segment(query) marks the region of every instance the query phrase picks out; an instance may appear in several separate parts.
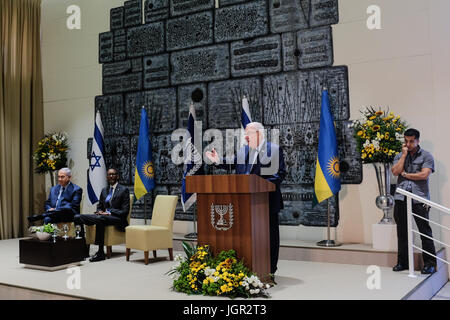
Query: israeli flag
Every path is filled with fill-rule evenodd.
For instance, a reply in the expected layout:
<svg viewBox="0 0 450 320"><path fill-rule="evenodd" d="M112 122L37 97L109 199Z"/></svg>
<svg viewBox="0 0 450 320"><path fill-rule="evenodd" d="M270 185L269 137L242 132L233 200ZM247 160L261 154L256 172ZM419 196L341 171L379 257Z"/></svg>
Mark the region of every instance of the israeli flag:
<svg viewBox="0 0 450 320"><path fill-rule="evenodd" d="M183 148L184 162L184 166L182 184L182 195L181 200L184 213L196 202L197 197L196 193L192 194L186 192L186 176L196 175L199 174L203 174L202 160L202 156L195 146L194 135L194 130L196 118L195 113L195 109L192 101L189 107L188 127L187 129L190 136L185 143Z"/></svg>
<svg viewBox="0 0 450 320"><path fill-rule="evenodd" d="M99 200L102 189L106 186L106 167L104 157L104 131L99 111L97 112L95 122L94 137L93 141L92 150L88 172L88 179L87 186L88 194L91 204L96 204Z"/></svg>
<svg viewBox="0 0 450 320"><path fill-rule="evenodd" d="M249 104L247 99L245 95L244 94L242 101L241 121L241 123L244 130L248 124L252 122L251 116L249 108Z"/></svg>

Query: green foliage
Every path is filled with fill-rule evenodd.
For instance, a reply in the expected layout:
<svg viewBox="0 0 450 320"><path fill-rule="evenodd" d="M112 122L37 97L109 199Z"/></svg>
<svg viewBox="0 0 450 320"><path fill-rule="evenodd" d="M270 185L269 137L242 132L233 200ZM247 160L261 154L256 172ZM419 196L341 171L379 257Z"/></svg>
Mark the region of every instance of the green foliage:
<svg viewBox="0 0 450 320"><path fill-rule="evenodd" d="M361 112L364 120L357 120L353 122L354 134L357 144L357 149L361 156L363 163L372 163L377 162L388 163L392 163L396 155L401 152L403 141L403 135L407 127L406 123L393 113L388 111L375 110L372 106Z"/></svg>
<svg viewBox="0 0 450 320"><path fill-rule="evenodd" d="M49 224L44 224L46 225L38 226L34 226L29 229L31 233L40 232L45 232L51 234L53 234L54 231L59 232L59 229L55 226L57 225Z"/></svg>
<svg viewBox="0 0 450 320"><path fill-rule="evenodd" d="M231 298L240 297L268 297L266 290L271 286L262 283L257 276L252 273L245 265L243 261L238 261L235 250L222 251L215 258L212 254L208 245L197 247L191 245L183 241L183 248L186 254L186 259L178 255L174 259L179 262L172 270L168 272L173 277L173 288L175 291L198 295L199 294L214 296L227 296Z"/></svg>

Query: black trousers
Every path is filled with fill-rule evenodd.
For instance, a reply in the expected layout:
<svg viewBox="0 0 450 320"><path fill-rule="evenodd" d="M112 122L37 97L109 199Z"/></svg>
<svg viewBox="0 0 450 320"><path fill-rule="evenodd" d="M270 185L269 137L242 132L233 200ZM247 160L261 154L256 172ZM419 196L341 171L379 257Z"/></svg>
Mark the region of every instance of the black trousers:
<svg viewBox="0 0 450 320"><path fill-rule="evenodd" d="M114 225L120 225L121 219L117 217L109 215L84 214L83 214L75 215L75 224L83 225L96 225L95 244L99 245L99 250L103 250L104 240L105 226ZM81 228L81 232L80 236L84 238L85 237L84 232L84 228Z"/></svg>
<svg viewBox="0 0 450 320"><path fill-rule="evenodd" d="M408 265L408 247L407 224L407 201L395 200L394 216L397 226L398 250L398 263L404 265ZM419 232L432 238L432 230L429 224L429 222L414 216L415 221ZM412 204L412 212L429 220L429 209L425 208L422 203ZM420 235L422 243L422 249L436 256L434 241ZM431 265L436 266L436 259L430 255L425 253L422 253L423 260L425 265Z"/></svg>
<svg viewBox="0 0 450 320"><path fill-rule="evenodd" d="M53 211L49 211L39 215L35 215L31 217L30 217L32 222L33 221L43 220L43 224L54 223L66 222L70 222L74 221L74 214L72 210L55 210Z"/></svg>
<svg viewBox="0 0 450 320"><path fill-rule="evenodd" d="M269 218L269 222L270 244L270 253L271 269L270 273L273 274L276 272L277 268L277 264L279 256L280 237L279 230L279 221L278 212L274 213L270 211Z"/></svg>

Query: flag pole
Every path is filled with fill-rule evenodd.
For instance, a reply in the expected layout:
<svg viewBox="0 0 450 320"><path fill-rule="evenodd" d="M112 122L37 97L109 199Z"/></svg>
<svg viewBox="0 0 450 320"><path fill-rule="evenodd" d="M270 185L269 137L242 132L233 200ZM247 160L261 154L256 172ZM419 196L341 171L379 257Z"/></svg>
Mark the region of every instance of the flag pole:
<svg viewBox="0 0 450 320"><path fill-rule="evenodd" d="M185 238L193 239L197 239L197 228L196 223L197 219L196 214L197 209L196 202L193 204L194 208L193 222L194 224L194 232L185 235Z"/></svg>
<svg viewBox="0 0 450 320"><path fill-rule="evenodd" d="M146 193L143 197L144 205L144 225L148 224L147 223L147 208L146 195L147 195Z"/></svg>
<svg viewBox="0 0 450 320"><path fill-rule="evenodd" d="M331 235L330 237L331 231L330 233L331 223L331 204L330 199L332 198L328 198L327 201L327 207L328 205L327 212L327 240L323 240L317 243L318 246L327 247L334 247L341 246L341 244L330 239Z"/></svg>

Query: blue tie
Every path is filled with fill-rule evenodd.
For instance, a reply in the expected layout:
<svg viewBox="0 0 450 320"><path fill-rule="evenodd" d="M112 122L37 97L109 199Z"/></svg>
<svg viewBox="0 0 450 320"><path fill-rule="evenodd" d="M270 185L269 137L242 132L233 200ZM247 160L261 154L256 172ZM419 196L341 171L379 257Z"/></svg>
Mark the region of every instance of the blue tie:
<svg viewBox="0 0 450 320"><path fill-rule="evenodd" d="M113 187L111 187L109 193L106 198L105 201L105 205L108 209L109 208L111 207L111 203L110 203L113 193L113 189L114 191Z"/></svg>
<svg viewBox="0 0 450 320"><path fill-rule="evenodd" d="M62 199L62 194L64 193L65 189L65 187L61 187L60 192L58 197L57 202L55 209L59 207Z"/></svg>

